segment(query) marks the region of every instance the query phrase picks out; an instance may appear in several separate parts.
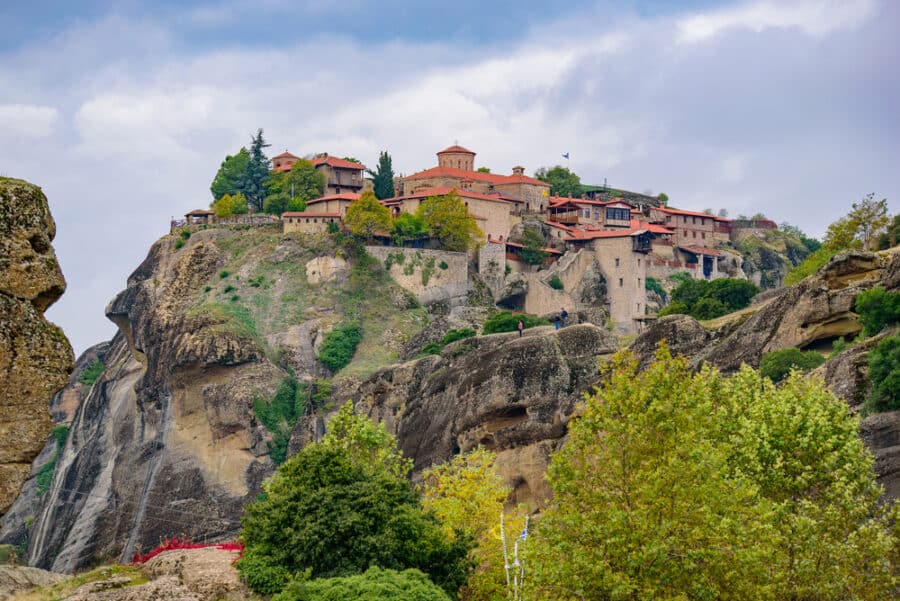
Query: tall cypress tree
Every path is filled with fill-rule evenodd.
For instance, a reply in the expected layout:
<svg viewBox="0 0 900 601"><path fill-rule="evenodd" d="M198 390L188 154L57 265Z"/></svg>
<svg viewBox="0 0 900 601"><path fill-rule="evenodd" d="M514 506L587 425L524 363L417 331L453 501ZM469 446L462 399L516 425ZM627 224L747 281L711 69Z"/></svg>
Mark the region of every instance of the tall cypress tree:
<svg viewBox="0 0 900 601"><path fill-rule="evenodd" d="M381 200L393 197L395 193L393 180L394 176L391 157L385 150L380 153L377 171L368 170L368 173L373 176L374 192L377 198Z"/></svg>
<svg viewBox="0 0 900 601"><path fill-rule="evenodd" d="M271 145L266 143L263 137L263 130L261 127L252 139L250 154L250 159L247 165L244 180L244 193L249 204L257 211L262 210L266 192L265 185L269 178L270 161L263 150Z"/></svg>

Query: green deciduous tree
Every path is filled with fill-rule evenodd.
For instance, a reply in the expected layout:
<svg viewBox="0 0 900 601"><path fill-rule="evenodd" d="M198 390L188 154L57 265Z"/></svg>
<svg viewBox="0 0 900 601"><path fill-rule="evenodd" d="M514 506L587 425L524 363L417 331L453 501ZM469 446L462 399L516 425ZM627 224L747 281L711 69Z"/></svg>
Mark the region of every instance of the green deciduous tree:
<svg viewBox="0 0 900 601"><path fill-rule="evenodd" d="M280 214L287 211L304 211L307 201L321 196L325 188L325 174L315 168L312 162L300 159L286 172L271 171L269 179L265 184L266 194L263 206L264 212L272 214Z"/></svg>
<svg viewBox="0 0 900 601"><path fill-rule="evenodd" d="M228 217L232 215L243 214L247 214L249 209L247 201L243 194L239 192L234 194L226 194L212 204L212 209L215 213L217 217Z"/></svg>
<svg viewBox="0 0 900 601"><path fill-rule="evenodd" d="M393 180L395 175L392 168L392 158L386 151L382 151L379 156L378 166L375 171L367 170L373 179L373 187L375 195L379 200L382 200L393 197L395 193Z"/></svg>
<svg viewBox="0 0 900 601"><path fill-rule="evenodd" d="M260 128L252 139L251 146L242 184L242 191L246 197L249 204L256 211L262 210L266 192L266 183L269 178L270 162L264 150L271 145L266 143L263 136L263 130Z"/></svg>
<svg viewBox="0 0 900 601"><path fill-rule="evenodd" d="M387 233L391 231L391 220L390 211L380 203L373 192L367 191L362 194L360 199L352 203L348 209L345 218L345 222L350 231L355 235L369 239L377 232Z"/></svg>
<svg viewBox="0 0 900 601"><path fill-rule="evenodd" d="M885 232L878 237L878 248L882 250L889 248L899 243L900 243L900 213L893 216L890 224Z"/></svg>
<svg viewBox="0 0 900 601"><path fill-rule="evenodd" d="M474 219L454 189L451 192L445 195L429 197L419 206L417 213L424 221L428 227L431 235L438 239L446 250L455 251L464 251L476 249L484 240L484 235Z"/></svg>
<svg viewBox="0 0 900 601"><path fill-rule="evenodd" d="M210 189L214 202L225 195L233 195L244 191L244 179L250 159L250 153L246 148L242 147L236 155L228 155L222 163L214 179L211 184Z"/></svg>
<svg viewBox="0 0 900 601"><path fill-rule="evenodd" d="M525 228L519 241L523 246L520 252L520 256L525 263L529 265L542 265L548 254L545 250L546 245L544 237L540 230L533 228Z"/></svg>
<svg viewBox="0 0 900 601"><path fill-rule="evenodd" d="M875 247L878 236L885 231L890 222L886 198L876 201L874 193L870 193L857 203L853 203L851 211L848 216L851 221L856 227L856 236L864 249L871 250Z"/></svg>
<svg viewBox="0 0 900 601"><path fill-rule="evenodd" d="M580 197L583 189L579 176L565 167L558 165L551 168L542 167L535 172L535 177L540 180L551 184L551 195L556 196L567 196L571 194L574 197Z"/></svg>
<svg viewBox="0 0 900 601"><path fill-rule="evenodd" d="M900 292L887 292L884 287L879 285L858 294L855 300L855 310L859 315L859 319L864 328L863 332L864 336L872 336L887 328L900 323Z"/></svg>
<svg viewBox="0 0 900 601"><path fill-rule="evenodd" d="M445 592L430 581L427 576L418 570L406 570L399 572L392 570L382 570L377 567L371 567L363 574L341 577L293 582L282 592L274 597L272 601L346 601L350 600L371 601L451 601Z"/></svg>
<svg viewBox="0 0 900 601"><path fill-rule="evenodd" d="M264 488L263 497L245 507L241 537L245 544L245 553L237 565L250 587L263 595L280 592L292 578L326 578L359 574L373 566L395 570L420 569L449 594L454 594L466 580L470 566L467 540L461 536L449 541L436 519L422 510L417 495L406 478L395 473L408 465L397 450L393 439L365 418L351 414L342 416L322 442L309 445L285 462Z"/></svg>
<svg viewBox="0 0 900 601"><path fill-rule="evenodd" d="M580 417L570 422L570 441L554 455L549 474L555 500L542 516L530 561L534 573L531 599L780 599L791 600L890 599L894 593L891 558L896 543L877 504L880 490L874 479L873 460L857 433L858 419L818 381L792 376L779 388L747 366L730 378L708 367L693 373L686 359L672 358L663 346L652 366L639 373L636 358L623 353L610 360L603 386L589 396Z"/></svg>

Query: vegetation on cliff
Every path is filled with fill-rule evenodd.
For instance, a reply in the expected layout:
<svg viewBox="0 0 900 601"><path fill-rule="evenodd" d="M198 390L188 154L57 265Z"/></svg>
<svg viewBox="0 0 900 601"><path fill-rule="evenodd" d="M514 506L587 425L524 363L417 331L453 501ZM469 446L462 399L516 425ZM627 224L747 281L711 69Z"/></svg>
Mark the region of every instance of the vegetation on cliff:
<svg viewBox="0 0 900 601"><path fill-rule="evenodd" d="M671 292L671 302L660 312L660 316L675 314L687 314L700 320L713 319L744 308L749 305L752 298L759 292L759 288L747 280L728 278L722 278L710 281L690 278L682 280Z"/></svg>
<svg viewBox="0 0 900 601"><path fill-rule="evenodd" d="M387 434L383 426L376 427L365 417L354 415L348 402L336 418L338 422L320 443L310 444L280 467L278 472L265 487L263 497L246 507L241 538L246 546L244 555L237 565L250 587L264 595L281 592L293 580L359 575L372 566L396 570L416 568L428 574L435 583L453 596L465 581L469 570L467 537L446 537L437 519L422 510L417 493L406 478L411 465L396 448L396 438Z"/></svg>
<svg viewBox="0 0 900 601"><path fill-rule="evenodd" d="M549 475L555 499L540 521L537 540L529 544L533 599L624 599L890 599L895 591L897 535L889 529L888 508L878 506L880 488L875 484L872 457L858 437L858 421L843 403L824 388L821 382L793 375L778 389L748 366L729 378L708 367L695 374L684 359L671 357L664 346L651 366L639 373L636 358L620 353L608 364L606 383L589 396L581 416L570 425L570 441L554 456Z"/></svg>

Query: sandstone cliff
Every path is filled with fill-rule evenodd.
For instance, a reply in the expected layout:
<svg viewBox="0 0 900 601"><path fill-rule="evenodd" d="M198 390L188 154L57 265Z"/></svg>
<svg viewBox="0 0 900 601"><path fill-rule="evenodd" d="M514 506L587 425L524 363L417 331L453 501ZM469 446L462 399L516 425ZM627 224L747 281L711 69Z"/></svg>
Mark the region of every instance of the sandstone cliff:
<svg viewBox="0 0 900 601"><path fill-rule="evenodd" d="M66 383L74 362L72 349L62 331L44 318L44 312L65 291L65 282L51 245L55 232L55 224L50 213L46 198L39 188L21 180L0 177L0 515L4 514L17 495L31 468L31 463L41 450L50 432L51 421L46 402Z"/></svg>

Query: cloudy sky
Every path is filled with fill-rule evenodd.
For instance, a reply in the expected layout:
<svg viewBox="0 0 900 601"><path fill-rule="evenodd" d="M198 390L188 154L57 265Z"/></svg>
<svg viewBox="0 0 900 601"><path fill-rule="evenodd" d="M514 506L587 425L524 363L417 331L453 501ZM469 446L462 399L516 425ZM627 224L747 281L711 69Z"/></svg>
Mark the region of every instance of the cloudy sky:
<svg viewBox="0 0 900 601"><path fill-rule="evenodd" d="M888 198L893 212L900 206L900 3L892 0L674 1L499 1L227 0L222 2L109 0L34 1L0 3L0 174L27 179L44 187L58 224L57 251L70 287L48 315L65 329L78 352L114 334L102 311L155 240L167 232L169 218L210 203L209 184L225 154L238 150L258 127L264 127L273 155L287 148L297 154L326 151L373 164L382 148L392 153L396 172L410 173L436 164L434 152L457 141L477 152L476 163L506 174L516 163L532 170L561 162L564 151L583 181L651 193L666 192L674 205L687 209L726 208L732 214L761 212L817 235L869 191Z"/></svg>

